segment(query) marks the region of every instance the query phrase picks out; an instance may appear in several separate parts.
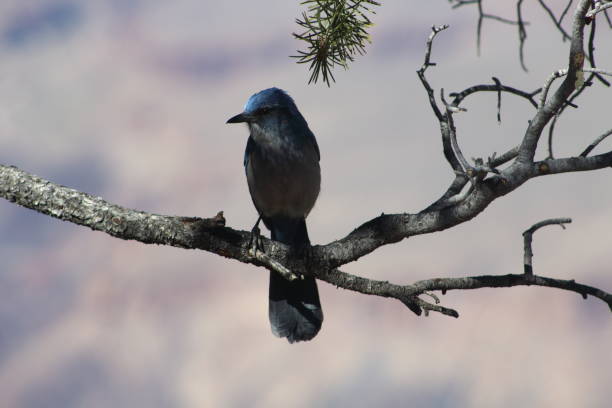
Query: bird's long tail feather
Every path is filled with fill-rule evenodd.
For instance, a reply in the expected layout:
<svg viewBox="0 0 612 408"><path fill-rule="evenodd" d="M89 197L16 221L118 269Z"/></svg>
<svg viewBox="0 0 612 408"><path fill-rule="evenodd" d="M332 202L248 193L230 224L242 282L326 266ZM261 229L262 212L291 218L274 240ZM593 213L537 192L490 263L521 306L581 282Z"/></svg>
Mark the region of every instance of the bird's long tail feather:
<svg viewBox="0 0 612 408"><path fill-rule="evenodd" d="M323 317L316 280L312 276L293 281L288 281L277 273L271 271L270 275L269 298L269 317L273 333L279 337L286 337L290 343L309 340L316 336L322 325ZM296 250L305 250L310 244L304 219L275 219L273 220L265 220L272 232L272 239L289 245Z"/></svg>

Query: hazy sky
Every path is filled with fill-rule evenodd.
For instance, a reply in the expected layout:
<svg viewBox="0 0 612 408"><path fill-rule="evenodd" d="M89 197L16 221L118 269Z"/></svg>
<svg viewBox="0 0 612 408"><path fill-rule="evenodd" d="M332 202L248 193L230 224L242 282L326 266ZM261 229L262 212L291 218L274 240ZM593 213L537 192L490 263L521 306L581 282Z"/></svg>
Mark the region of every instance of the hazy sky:
<svg viewBox="0 0 612 408"><path fill-rule="evenodd" d="M418 212L438 197L454 177L442 155L438 126L415 72L423 62L424 45L432 24L451 24L436 40L428 75L433 86L449 93L499 77L503 83L531 91L541 86L552 71L565 67L568 47L535 1L525 3L529 37L524 51L529 72L519 69L516 27L485 20L480 58L475 49L476 10L468 7L453 11L446 1L385 2L375 15L368 55L358 58L347 71L337 71L334 86L307 85L307 68L288 58L301 45L290 37L302 8L296 0L238 2L109 0L3 0L0 9L0 161L127 207L158 213L208 217L223 209L230 228L250 229L257 218L246 187L242 159L248 132L243 126L225 126L226 119L240 111L250 94L273 85L289 91L316 135L321 151L322 193L307 222L313 243L323 244L339 238L379 213ZM608 307L600 301L553 289L527 287L446 293L441 301L460 312L459 320L442 316L416 317L397 301L363 296L319 283L325 319L321 333L311 342L293 345L271 335L267 315L267 271L206 253L124 241L34 213L0 199L0 398L6 407L371 407L514 407L518 406L603 407L612 399L612 324ZM612 290L609 169L596 172L538 178L497 201L475 219L445 232L412 238L382 249L342 269L359 275L406 284L430 277L517 273L522 270L522 231L540 219L563 216L575 219L568 229L550 228L537 233L534 244L536 273ZM496 124L496 96L482 94L466 100L467 113L456 116L459 141L468 158L501 153L519 142L534 108L511 95L502 100L502 124ZM597 83L558 123L554 149L558 157L577 154L609 126L610 91ZM612 69L610 31L599 18L598 65ZM514 2L488 5L486 11L513 18ZM598 147L599 152L610 150L611 142Z"/></svg>

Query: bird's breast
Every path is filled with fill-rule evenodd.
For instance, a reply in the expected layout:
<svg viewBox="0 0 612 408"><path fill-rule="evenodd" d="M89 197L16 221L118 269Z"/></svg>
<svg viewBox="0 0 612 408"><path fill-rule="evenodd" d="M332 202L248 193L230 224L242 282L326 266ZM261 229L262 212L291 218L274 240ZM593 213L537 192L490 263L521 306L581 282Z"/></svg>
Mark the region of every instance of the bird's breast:
<svg viewBox="0 0 612 408"><path fill-rule="evenodd" d="M314 205L320 191L320 168L317 156L312 146L298 150L290 149L262 149L252 152L247 163L246 170L249 189L254 203L259 212L265 217L281 216L293 218L299 218L306 217Z"/></svg>

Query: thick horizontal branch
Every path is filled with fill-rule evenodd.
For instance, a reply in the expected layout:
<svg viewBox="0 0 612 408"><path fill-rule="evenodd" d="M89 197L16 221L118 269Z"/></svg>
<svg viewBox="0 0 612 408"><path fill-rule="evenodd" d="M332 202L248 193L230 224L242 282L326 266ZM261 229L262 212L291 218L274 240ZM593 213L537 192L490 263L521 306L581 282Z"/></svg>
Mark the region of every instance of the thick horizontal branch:
<svg viewBox="0 0 612 408"><path fill-rule="evenodd" d="M267 259L261 259L251 251L251 233L247 231L238 231L224 226L225 220L221 213L214 217L206 219L191 217L165 216L127 209L110 203L100 198L52 183L11 166L0 166L0 196L12 202L59 219L88 227L122 239L137 240L144 243L176 246L182 248L201 249L243 262L265 267L278 272L278 265L298 274L312 274L314 270L317 278L339 287L372 295L397 298L406 304L454 316L455 311L414 298L419 295L431 290L469 289L476 288L476 281L491 282L496 286L515 286L521 284L540 284L513 278L514 284L502 283L494 277L486 281L479 277L469 278L465 281L438 279L405 286L358 277L340 272L335 268L371 252L382 245L398 241L409 236L440 231L471 219L484 209L493 199L506 193L508 188L512 188L512 178L505 180L503 175L485 180L478 185L467 199L457 205L442 210L410 214L381 215L367 222L344 238L326 245L314 246L306 259L294 257L287 246L261 237ZM569 165L579 169L612 165L612 152L605 155L547 161L551 172L569 171ZM601 293L581 287L580 291L601 298ZM547 286L564 287L559 283L543 278ZM534 176L538 174L540 170L534 170Z"/></svg>
<svg viewBox="0 0 612 408"><path fill-rule="evenodd" d="M62 220L91 228L125 240L136 240L144 243L167 245L185 248L199 248L241 260L247 259L248 241L251 234L223 227L225 222L222 212L209 219L160 215L125 208L108 202L103 199L63 186L56 184L20 170L15 167L0 165L0 196L19 205Z"/></svg>

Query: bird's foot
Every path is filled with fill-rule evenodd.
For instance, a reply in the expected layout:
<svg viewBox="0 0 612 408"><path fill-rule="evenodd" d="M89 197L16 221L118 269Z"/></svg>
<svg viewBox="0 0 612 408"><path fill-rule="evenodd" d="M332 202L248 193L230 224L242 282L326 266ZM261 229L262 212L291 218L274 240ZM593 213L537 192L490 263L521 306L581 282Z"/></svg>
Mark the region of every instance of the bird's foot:
<svg viewBox="0 0 612 408"><path fill-rule="evenodd" d="M252 228L249 246L249 251L255 254L258 250L264 252L263 244L261 240L261 232L259 226L258 226L261 219L260 216L254 227Z"/></svg>

